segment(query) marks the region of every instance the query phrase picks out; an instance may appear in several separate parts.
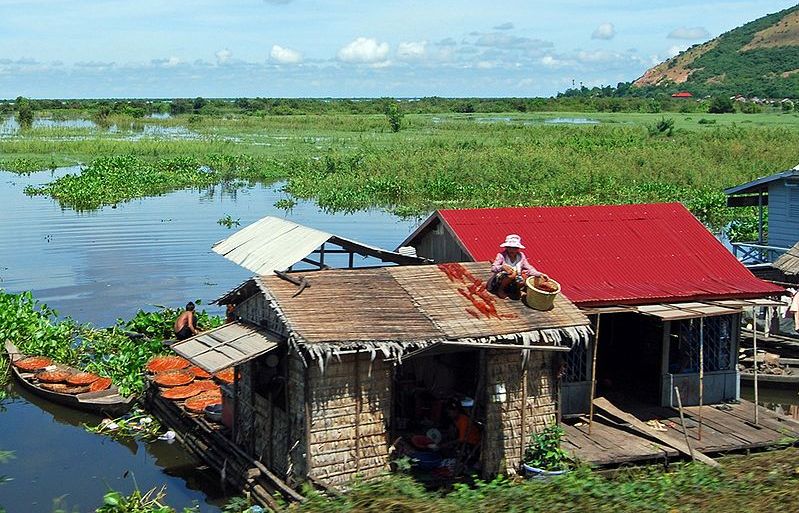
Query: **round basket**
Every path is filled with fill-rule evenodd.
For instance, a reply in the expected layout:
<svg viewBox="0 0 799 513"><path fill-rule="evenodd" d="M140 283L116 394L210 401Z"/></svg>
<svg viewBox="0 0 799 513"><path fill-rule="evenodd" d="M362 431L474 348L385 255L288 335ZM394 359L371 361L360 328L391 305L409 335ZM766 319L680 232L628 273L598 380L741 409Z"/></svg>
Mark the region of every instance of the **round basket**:
<svg viewBox="0 0 799 513"><path fill-rule="evenodd" d="M534 277L528 278L526 283L527 287L527 293L524 297L524 301L527 306L534 309L542 311L550 310L553 308L555 297L560 293L561 287L559 283L551 279L547 281L554 284L557 288L557 290L553 292L546 291L536 288L534 281Z"/></svg>
<svg viewBox="0 0 799 513"><path fill-rule="evenodd" d="M38 372L35 376L40 382L45 383L63 383L70 376L70 372L62 370L56 370L52 371L42 371Z"/></svg>

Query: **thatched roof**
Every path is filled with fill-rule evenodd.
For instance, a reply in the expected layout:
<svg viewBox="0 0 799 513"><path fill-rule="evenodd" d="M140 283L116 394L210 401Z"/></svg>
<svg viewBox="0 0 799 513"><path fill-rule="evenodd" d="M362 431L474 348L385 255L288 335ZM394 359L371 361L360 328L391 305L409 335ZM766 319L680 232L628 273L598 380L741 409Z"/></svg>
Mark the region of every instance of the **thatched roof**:
<svg viewBox="0 0 799 513"><path fill-rule="evenodd" d="M774 263L774 267L780 270L787 275L799 275L799 243L798 243L777 259Z"/></svg>
<svg viewBox="0 0 799 513"><path fill-rule="evenodd" d="M438 265L388 267L371 269L315 271L291 274L297 278L304 278L311 285L294 298L299 287L276 276L260 276L252 279L287 325L291 340L314 356L329 356L346 349L362 349L400 355L407 350L443 341L529 345L533 344L566 345L586 340L589 334L588 319L565 297L559 295L552 310L544 312L531 309L518 301L507 301L489 296L496 313L485 314L463 294L469 295L468 286L473 284L470 278L451 279ZM463 263L463 270L484 283L490 276L488 263ZM239 290L252 289L246 286Z"/></svg>

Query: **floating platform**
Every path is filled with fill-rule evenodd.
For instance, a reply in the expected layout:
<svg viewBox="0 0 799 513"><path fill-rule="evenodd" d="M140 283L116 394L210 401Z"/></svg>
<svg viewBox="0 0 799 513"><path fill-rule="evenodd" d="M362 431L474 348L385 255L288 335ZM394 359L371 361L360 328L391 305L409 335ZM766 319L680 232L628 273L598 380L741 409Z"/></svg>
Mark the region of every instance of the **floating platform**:
<svg viewBox="0 0 799 513"><path fill-rule="evenodd" d="M676 445L682 446L685 440L678 410L672 408L634 404L626 404L618 408L643 423L658 421L645 429L634 426L609 412L595 413L591 434L588 434L588 423L583 418L577 422L564 423L565 433L563 447L571 455L581 461L597 467L611 467L633 463L655 463L687 458L684 452L677 450ZM736 403L703 406L701 410L702 423L700 432L699 406L684 407L685 422L690 447L694 450L711 456L734 452L757 450L787 444L795 444L799 439L799 422L790 418L760 407L758 425L754 424L754 403L747 401Z"/></svg>

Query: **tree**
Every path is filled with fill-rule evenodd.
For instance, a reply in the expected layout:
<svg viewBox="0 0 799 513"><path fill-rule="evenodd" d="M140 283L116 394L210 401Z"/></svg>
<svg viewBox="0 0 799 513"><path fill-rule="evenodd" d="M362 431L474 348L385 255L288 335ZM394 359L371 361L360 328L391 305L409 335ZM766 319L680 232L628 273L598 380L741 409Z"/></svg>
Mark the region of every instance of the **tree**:
<svg viewBox="0 0 799 513"><path fill-rule="evenodd" d="M26 98L22 97L18 97L16 101L17 109L17 121L22 128L30 128L33 122L35 113L31 102Z"/></svg>
<svg viewBox="0 0 799 513"><path fill-rule="evenodd" d="M721 96L715 96L711 101L708 111L710 113L715 113L719 114L728 113L732 113L735 111L733 103L731 99L727 97Z"/></svg>
<svg viewBox="0 0 799 513"><path fill-rule="evenodd" d="M385 109L385 114L387 118L392 132L399 132L401 128L402 119L404 115L396 102L392 101L387 103Z"/></svg>
<svg viewBox="0 0 799 513"><path fill-rule="evenodd" d="M200 97L198 97L193 100L193 109L195 113L200 111L206 104L207 102L204 98Z"/></svg>

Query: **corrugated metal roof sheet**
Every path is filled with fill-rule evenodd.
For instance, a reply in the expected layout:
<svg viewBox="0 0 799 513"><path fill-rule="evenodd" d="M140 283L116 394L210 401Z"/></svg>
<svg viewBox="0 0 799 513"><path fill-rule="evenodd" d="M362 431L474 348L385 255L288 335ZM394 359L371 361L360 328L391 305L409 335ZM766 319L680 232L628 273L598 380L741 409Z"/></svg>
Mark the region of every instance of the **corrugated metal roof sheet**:
<svg viewBox="0 0 799 513"><path fill-rule="evenodd" d="M689 299L723 299L739 297L755 297L781 293L782 288L756 278L680 203L606 206L506 208L492 209L443 210L437 212L475 261L492 260L500 250L499 245L510 232L519 234L527 248L525 253L532 264L561 283L565 295L578 305L640 304Z"/></svg>
<svg viewBox="0 0 799 513"><path fill-rule="evenodd" d="M723 190L725 194L730 195L752 193L760 191L767 191L770 183L778 180L795 178L799 177L799 166L796 166L795 168L771 175L759 178L743 184Z"/></svg>
<svg viewBox="0 0 799 513"><path fill-rule="evenodd" d="M213 373L231 366L238 365L276 348L279 341L256 327L238 322L232 322L202 333L190 338L172 345L171 348L177 353L207 371Z"/></svg>
<svg viewBox="0 0 799 513"><path fill-rule="evenodd" d="M305 258L323 243L329 240L334 235L276 217L265 217L233 234L229 237L213 245L213 251L257 274L272 274L275 270L283 271Z"/></svg>

